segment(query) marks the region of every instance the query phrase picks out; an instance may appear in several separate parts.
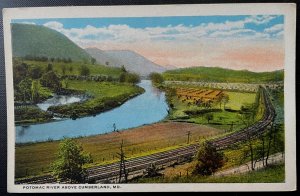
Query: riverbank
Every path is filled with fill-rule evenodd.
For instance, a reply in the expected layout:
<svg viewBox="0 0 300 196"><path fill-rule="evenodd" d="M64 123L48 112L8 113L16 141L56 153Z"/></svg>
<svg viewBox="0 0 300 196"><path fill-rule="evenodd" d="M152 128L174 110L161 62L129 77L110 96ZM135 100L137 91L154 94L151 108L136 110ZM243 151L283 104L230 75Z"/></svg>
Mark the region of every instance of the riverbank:
<svg viewBox="0 0 300 196"><path fill-rule="evenodd" d="M55 106L51 106L48 110L54 113L61 114L65 116L71 117L73 119L80 117L92 115L112 109L121 105L128 100L144 92L144 89L135 85L119 83L105 82L83 81L69 80L68 83L69 89L85 90L88 95L92 97L92 98L80 103L75 103L64 105Z"/></svg>
<svg viewBox="0 0 300 196"><path fill-rule="evenodd" d="M200 139L208 138L216 135L222 133L220 130L205 126L190 123L168 122L163 122L143 126L122 131L117 131L107 134L79 138L75 139L82 144L84 150L91 153L94 161L93 165L89 166L109 163L118 160L117 155L119 151L120 141L124 140L124 152L128 158L141 156L182 146L187 145L187 132L190 132L189 143L197 142ZM42 174L49 172L49 166L55 159L55 155L57 152L59 141L52 141L48 142L43 142L28 144L17 145L16 148L15 160L16 164L16 178L19 178L27 176L32 176Z"/></svg>
<svg viewBox="0 0 300 196"><path fill-rule="evenodd" d="M28 107L24 107L24 109L15 109L16 117L16 125L25 125L37 123L43 123L53 121L54 114L56 114L63 118L70 118L74 119L86 116L91 116L117 107L121 105L128 100L133 98L143 93L144 93L144 89L138 86L130 84L111 82L80 81L69 80L67 90L71 92L79 92L84 93L90 98L84 101L64 105L52 106L48 108L48 111L43 111L38 108L34 106Z"/></svg>

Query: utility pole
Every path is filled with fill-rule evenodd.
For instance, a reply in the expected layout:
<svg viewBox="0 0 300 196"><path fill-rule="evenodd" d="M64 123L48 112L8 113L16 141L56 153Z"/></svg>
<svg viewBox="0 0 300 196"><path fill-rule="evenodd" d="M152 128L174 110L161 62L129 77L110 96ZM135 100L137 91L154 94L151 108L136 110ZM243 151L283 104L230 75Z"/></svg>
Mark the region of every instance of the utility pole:
<svg viewBox="0 0 300 196"><path fill-rule="evenodd" d="M127 182L128 172L126 170L125 161L126 163L125 159L126 157L123 150L123 139L120 146L120 153L116 153L120 156L120 160L119 175L119 183L121 183L122 177L124 174L125 182L126 184Z"/></svg>
<svg viewBox="0 0 300 196"><path fill-rule="evenodd" d="M189 144L190 136L191 134L189 130L187 133L188 138L187 143L188 144Z"/></svg>

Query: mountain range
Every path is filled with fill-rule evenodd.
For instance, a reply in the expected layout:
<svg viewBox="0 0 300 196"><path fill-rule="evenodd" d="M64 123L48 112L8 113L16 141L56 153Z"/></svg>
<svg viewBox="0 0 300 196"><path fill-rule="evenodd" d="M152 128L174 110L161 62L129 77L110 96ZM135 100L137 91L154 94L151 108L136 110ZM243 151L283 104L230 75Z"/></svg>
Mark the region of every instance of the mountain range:
<svg viewBox="0 0 300 196"><path fill-rule="evenodd" d="M283 81L284 77L284 71L280 70L271 72L264 72L258 73L245 70L233 70L216 67L193 67L177 69L175 66L161 66L151 61L145 57L133 51L127 50L101 50L97 48L90 48L84 49L80 47L66 36L59 32L41 25L11 23L12 41L12 51L13 57L24 57L28 55L38 57L44 56L50 58L71 58L73 61L85 63L91 62L91 58L95 58L98 63L110 67L121 67L124 65L125 69L130 72L134 72L142 76L147 76L152 72L163 73L165 80L172 80L209 81L246 82L258 82Z"/></svg>
<svg viewBox="0 0 300 196"><path fill-rule="evenodd" d="M161 73L167 70L165 67L159 65L154 63L143 56L133 51L127 50L101 50L97 48L87 48L86 50L88 54L95 58L98 63L101 64L114 67L120 67L124 66L127 71L136 73L142 76L146 76L150 74L152 72L156 72Z"/></svg>

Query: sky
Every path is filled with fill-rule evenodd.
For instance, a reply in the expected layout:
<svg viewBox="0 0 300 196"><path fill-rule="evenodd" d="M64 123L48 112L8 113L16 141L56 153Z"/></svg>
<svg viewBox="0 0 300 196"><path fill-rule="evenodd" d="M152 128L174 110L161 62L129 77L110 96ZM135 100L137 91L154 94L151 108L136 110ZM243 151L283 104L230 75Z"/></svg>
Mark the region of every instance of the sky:
<svg viewBox="0 0 300 196"><path fill-rule="evenodd" d="M132 50L144 56L155 63L165 66L186 67L197 66L216 67L220 67L240 70L245 69L258 72L278 70L284 68L284 17L281 15L240 15L236 16L187 16L165 17L134 17L128 18L124 17L114 18L79 18L23 19L13 20L12 23L25 23L45 26L60 32L83 48L94 47L104 50Z"/></svg>

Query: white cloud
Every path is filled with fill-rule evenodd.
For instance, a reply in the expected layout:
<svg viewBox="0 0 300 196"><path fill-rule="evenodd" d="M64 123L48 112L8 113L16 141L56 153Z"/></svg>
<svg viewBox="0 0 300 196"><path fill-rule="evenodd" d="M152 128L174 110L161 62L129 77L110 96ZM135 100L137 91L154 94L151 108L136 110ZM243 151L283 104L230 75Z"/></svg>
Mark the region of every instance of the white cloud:
<svg viewBox="0 0 300 196"><path fill-rule="evenodd" d="M275 18L275 16L250 16L243 20L235 21L229 21L217 23L203 23L198 26L186 26L182 24L175 26L170 25L163 27L157 27L135 28L123 24L117 25L110 24L112 25L101 27L97 27L90 25L88 25L82 28L72 28L68 29L64 27L62 23L55 21L51 21L44 24L44 26L54 29L62 33L78 44L83 47L88 47L89 45L111 43L122 43L133 44L131 43L153 42L165 44L166 43L177 42L188 43L201 42L211 38L215 39L238 40L250 40L261 39L265 40L270 39L273 32L278 32L283 26L282 24L278 24L266 29L262 32L257 31L254 29L249 29L245 28L245 23L263 24L268 22ZM281 38L278 34L277 38Z"/></svg>
<svg viewBox="0 0 300 196"><path fill-rule="evenodd" d="M284 25L282 24L277 24L269 28L267 28L263 31L269 33L274 33L280 31L282 31L284 29Z"/></svg>
<svg viewBox="0 0 300 196"><path fill-rule="evenodd" d="M284 31L283 30L278 32L275 34L275 38L276 37L280 39L283 38L284 34Z"/></svg>
<svg viewBox="0 0 300 196"><path fill-rule="evenodd" d="M257 25L265 24L276 18L276 16L266 15L258 16L254 15L254 16L247 17L244 21L246 23L253 23Z"/></svg>
<svg viewBox="0 0 300 196"><path fill-rule="evenodd" d="M63 24L56 21L51 21L46 23L43 25L49 28L51 28L55 30L59 30L63 29Z"/></svg>
<svg viewBox="0 0 300 196"><path fill-rule="evenodd" d="M206 25L204 25L205 30L208 31L227 30L238 29L244 28L244 22L242 21L235 21L233 22L227 21L224 23L209 23Z"/></svg>
<svg viewBox="0 0 300 196"><path fill-rule="evenodd" d="M21 22L19 23L26 24L36 25L36 23L32 22L28 22L24 21L26 22Z"/></svg>
<svg viewBox="0 0 300 196"><path fill-rule="evenodd" d="M238 30L224 31L215 31L214 33L210 34L210 37L232 37L233 35L238 36L236 35L241 36L246 36L243 34L249 34L247 35L251 34L252 35L256 33L254 30L246 29L236 29Z"/></svg>

